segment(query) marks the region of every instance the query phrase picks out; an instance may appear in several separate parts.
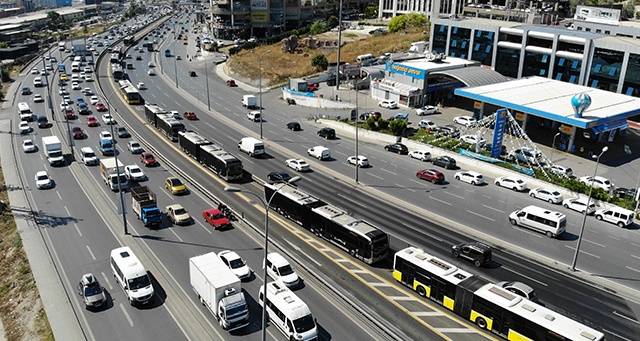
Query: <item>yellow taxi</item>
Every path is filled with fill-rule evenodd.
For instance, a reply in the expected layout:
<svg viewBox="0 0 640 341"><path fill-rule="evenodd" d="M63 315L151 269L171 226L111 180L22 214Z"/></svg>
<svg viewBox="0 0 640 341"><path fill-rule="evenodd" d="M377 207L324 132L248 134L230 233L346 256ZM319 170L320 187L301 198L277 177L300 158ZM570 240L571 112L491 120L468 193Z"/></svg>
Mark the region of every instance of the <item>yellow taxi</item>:
<svg viewBox="0 0 640 341"><path fill-rule="evenodd" d="M165 187L174 195L187 193L187 188L186 186L179 178L175 177L166 178Z"/></svg>
<svg viewBox="0 0 640 341"><path fill-rule="evenodd" d="M63 73L61 74L60 75L60 80L64 81L68 81L68 77L67 74Z"/></svg>

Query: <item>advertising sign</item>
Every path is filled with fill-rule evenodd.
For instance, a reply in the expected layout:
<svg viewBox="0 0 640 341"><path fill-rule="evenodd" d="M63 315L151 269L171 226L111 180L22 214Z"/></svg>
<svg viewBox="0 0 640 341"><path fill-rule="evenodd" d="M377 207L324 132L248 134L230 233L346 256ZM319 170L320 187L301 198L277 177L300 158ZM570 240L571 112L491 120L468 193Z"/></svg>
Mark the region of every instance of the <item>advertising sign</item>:
<svg viewBox="0 0 640 341"><path fill-rule="evenodd" d="M508 112L507 110L503 108L496 111L495 125L490 155L494 158L499 158L501 153L502 145Z"/></svg>
<svg viewBox="0 0 640 341"><path fill-rule="evenodd" d="M258 11L267 11L267 1L265 0L251 0L250 3L252 12L257 10Z"/></svg>
<svg viewBox="0 0 640 341"><path fill-rule="evenodd" d="M390 67L390 70L394 73L410 76L410 77L418 79L425 79L425 70L423 70L396 63L392 63ZM388 65L387 68L389 68Z"/></svg>
<svg viewBox="0 0 640 341"><path fill-rule="evenodd" d="M266 11L253 11L252 9L251 14L251 22L254 23L261 23L268 22L268 17L269 19L268 12Z"/></svg>

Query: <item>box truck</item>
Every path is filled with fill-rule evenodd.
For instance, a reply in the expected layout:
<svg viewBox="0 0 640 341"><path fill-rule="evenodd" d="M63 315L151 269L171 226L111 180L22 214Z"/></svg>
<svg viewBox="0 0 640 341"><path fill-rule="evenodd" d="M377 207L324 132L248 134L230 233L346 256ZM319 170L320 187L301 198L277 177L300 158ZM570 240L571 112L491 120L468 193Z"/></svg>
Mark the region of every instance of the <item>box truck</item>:
<svg viewBox="0 0 640 341"><path fill-rule="evenodd" d="M62 148L61 142L57 136L46 136L42 138L42 143L44 147L46 157L48 162L53 166L61 166L65 164Z"/></svg>
<svg viewBox="0 0 640 341"><path fill-rule="evenodd" d="M256 108L257 102L256 96L252 95L244 95L242 101L242 105L245 107L252 109Z"/></svg>
<svg viewBox="0 0 640 341"><path fill-rule="evenodd" d="M101 175L107 186L109 186L112 191L125 190L128 186L128 182L124 172L124 166L118 160L117 164L115 158L100 159L100 169Z"/></svg>

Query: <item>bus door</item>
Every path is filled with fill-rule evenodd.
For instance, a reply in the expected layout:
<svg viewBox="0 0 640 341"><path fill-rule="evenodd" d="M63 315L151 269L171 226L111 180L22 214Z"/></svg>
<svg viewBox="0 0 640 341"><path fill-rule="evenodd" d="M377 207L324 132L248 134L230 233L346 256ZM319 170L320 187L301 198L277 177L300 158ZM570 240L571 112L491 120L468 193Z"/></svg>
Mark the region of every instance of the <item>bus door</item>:
<svg viewBox="0 0 640 341"><path fill-rule="evenodd" d="M407 261L403 261L400 269L399 269L402 275L401 283L402 283L412 288L413 288L413 284L416 272L414 267L408 262Z"/></svg>
<svg viewBox="0 0 640 341"><path fill-rule="evenodd" d="M431 293L430 298L435 301L442 305L444 301L444 298L447 292L447 284L444 282L439 278L435 276L432 277L431 288Z"/></svg>

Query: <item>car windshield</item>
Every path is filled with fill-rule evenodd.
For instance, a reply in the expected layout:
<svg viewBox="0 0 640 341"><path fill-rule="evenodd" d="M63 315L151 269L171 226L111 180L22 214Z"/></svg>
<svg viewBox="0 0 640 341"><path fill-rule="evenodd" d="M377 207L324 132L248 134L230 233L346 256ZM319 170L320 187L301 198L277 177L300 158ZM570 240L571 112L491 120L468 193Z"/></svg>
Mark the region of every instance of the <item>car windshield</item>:
<svg viewBox="0 0 640 341"><path fill-rule="evenodd" d="M89 153L85 153L85 157L95 157L95 153L91 152L87 152Z"/></svg>
<svg viewBox="0 0 640 341"><path fill-rule="evenodd" d="M290 265L286 265L279 268L278 269L280 276L286 276L294 273L294 272Z"/></svg>
<svg viewBox="0 0 640 341"><path fill-rule="evenodd" d="M182 215L187 213L186 209L182 208L181 208L174 210L174 214L177 215Z"/></svg>
<svg viewBox="0 0 640 341"><path fill-rule="evenodd" d="M93 296L96 295L101 294L103 290L102 289L97 283L93 283L84 287L84 296L87 297Z"/></svg>
<svg viewBox="0 0 640 341"><path fill-rule="evenodd" d="M302 333L306 332L315 328L315 323L311 314L307 314L309 315L304 316L293 321L294 326L297 333Z"/></svg>
<svg viewBox="0 0 640 341"><path fill-rule="evenodd" d="M144 158L147 160L153 160L153 156L149 154L147 156L146 154Z"/></svg>
<svg viewBox="0 0 640 341"><path fill-rule="evenodd" d="M138 168L131 168L130 171L130 173L134 174L138 174L143 172Z"/></svg>
<svg viewBox="0 0 640 341"><path fill-rule="evenodd" d="M151 285L150 279L149 279L148 275L144 275L136 278L130 279L128 279L128 286L130 290L135 290L147 287L147 286Z"/></svg>
<svg viewBox="0 0 640 341"><path fill-rule="evenodd" d="M215 220L222 219L226 217L221 213L217 213L217 214L212 215L212 219Z"/></svg>
<svg viewBox="0 0 640 341"><path fill-rule="evenodd" d="M245 265L243 261L239 258L235 259L230 261L230 267L233 269L235 269L243 267Z"/></svg>
<svg viewBox="0 0 640 341"><path fill-rule="evenodd" d="M555 196L559 196L561 194L557 191L555 191L551 193Z"/></svg>
<svg viewBox="0 0 640 341"><path fill-rule="evenodd" d="M137 143L132 143L131 146L133 148L137 148L141 146Z"/></svg>
<svg viewBox="0 0 640 341"><path fill-rule="evenodd" d="M48 176L46 175L39 175L38 178L38 180L48 180Z"/></svg>
<svg viewBox="0 0 640 341"><path fill-rule="evenodd" d="M182 185L181 181L177 178L172 178L174 179L170 179L171 185L174 186L180 186Z"/></svg>

